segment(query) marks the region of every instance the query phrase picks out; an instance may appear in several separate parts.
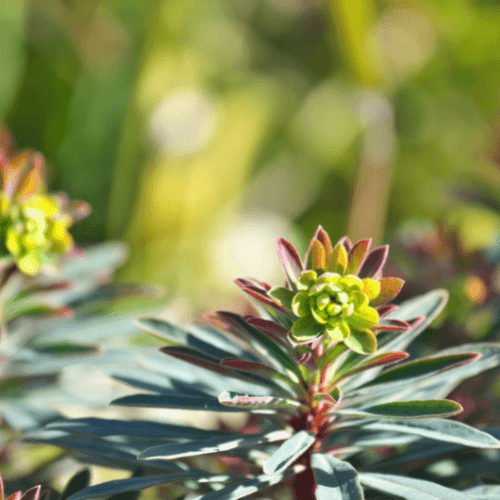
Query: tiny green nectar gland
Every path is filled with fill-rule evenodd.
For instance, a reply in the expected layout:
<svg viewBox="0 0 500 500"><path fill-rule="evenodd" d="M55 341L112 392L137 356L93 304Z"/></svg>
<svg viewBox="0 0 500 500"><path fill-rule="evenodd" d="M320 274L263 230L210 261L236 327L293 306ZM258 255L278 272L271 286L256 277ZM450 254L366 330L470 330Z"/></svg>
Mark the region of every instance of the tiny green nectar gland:
<svg viewBox="0 0 500 500"><path fill-rule="evenodd" d="M387 257L388 247L384 246L369 252L371 240L361 240L353 246L348 238L343 238L333 247L326 232L320 227L312 241L303 263L294 247L284 239L278 240L278 252L288 279L287 287L274 287L266 293L273 301L293 315L293 323L289 332L289 340L295 345L306 344L326 335L325 343L342 342L349 348L360 354L371 354L377 351L377 339L373 330L388 329L379 323L381 316L379 307L393 299L401 289L403 281L397 278L381 278L382 268ZM381 312L388 311L386 306Z"/></svg>

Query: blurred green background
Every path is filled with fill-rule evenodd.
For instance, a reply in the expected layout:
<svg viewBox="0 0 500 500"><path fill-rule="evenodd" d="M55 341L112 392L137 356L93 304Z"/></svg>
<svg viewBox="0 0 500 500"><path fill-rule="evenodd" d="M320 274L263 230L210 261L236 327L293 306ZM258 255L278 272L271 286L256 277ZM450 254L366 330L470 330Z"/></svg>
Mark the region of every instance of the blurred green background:
<svg viewBox="0 0 500 500"><path fill-rule="evenodd" d="M12 129L19 146L42 150L51 169L51 187L92 203L93 215L74 227L77 242L92 243L109 239L124 239L130 245L131 257L120 278L164 285L174 314L180 317L233 304L239 293L231 281L237 276L252 276L274 283L283 280L274 249L274 238L286 235L303 250L319 223L336 239L347 233L354 239L372 236L376 243L393 242L413 229L440 219L458 231L467 252L493 244L500 225L496 204L460 203L450 192L450 187L479 185L493 201L500 199L500 98L500 2L493 0L316 0L0 0L0 119Z"/></svg>

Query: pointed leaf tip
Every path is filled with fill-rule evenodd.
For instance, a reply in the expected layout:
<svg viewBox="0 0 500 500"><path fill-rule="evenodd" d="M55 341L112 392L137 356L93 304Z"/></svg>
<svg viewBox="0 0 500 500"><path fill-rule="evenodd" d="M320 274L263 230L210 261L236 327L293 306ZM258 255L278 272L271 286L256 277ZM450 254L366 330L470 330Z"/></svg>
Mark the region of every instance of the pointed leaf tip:
<svg viewBox="0 0 500 500"><path fill-rule="evenodd" d="M386 303L391 301L398 295L402 288L404 284L404 280L399 278L389 277L387 278L382 278L379 280L381 288L379 295L370 301L370 306L375 307Z"/></svg>
<svg viewBox="0 0 500 500"><path fill-rule="evenodd" d="M358 275L362 278L379 278L388 256L389 249L389 245L384 245L375 249L368 254L363 264L359 270Z"/></svg>
<svg viewBox="0 0 500 500"><path fill-rule="evenodd" d="M316 437L312 432L303 430L296 433L282 444L264 464L263 469L264 473L270 475L278 474L282 472L290 465L301 456L314 444Z"/></svg>
<svg viewBox="0 0 500 500"><path fill-rule="evenodd" d="M303 269L303 265L300 257L294 246L288 241L283 238L277 239L277 251L279 260L291 285L298 280Z"/></svg>
<svg viewBox="0 0 500 500"><path fill-rule="evenodd" d="M356 275L358 271L362 266L365 261L367 255L371 244L371 238L367 239L364 239L357 242L348 253L348 263L345 272L347 274L351 274Z"/></svg>

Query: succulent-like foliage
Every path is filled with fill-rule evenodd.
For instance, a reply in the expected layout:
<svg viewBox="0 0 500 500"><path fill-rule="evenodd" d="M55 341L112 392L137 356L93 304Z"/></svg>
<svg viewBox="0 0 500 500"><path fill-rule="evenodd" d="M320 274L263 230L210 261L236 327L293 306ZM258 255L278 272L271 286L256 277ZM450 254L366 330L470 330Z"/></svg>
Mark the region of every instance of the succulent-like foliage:
<svg viewBox="0 0 500 500"><path fill-rule="evenodd" d="M140 353L140 369L108 370L111 376L147 392L115 399L113 405L227 412L248 412L254 415L250 426L239 432L201 430L193 427L163 423L85 418L68 420L56 415L48 425L39 425L27 438L33 442L51 443L78 452L84 461L132 470L141 469L146 475L85 488L71 496L69 500L82 500L169 483L177 484L179 492L197 491L196 500L229 500L251 496L268 499L270 486L276 499L289 495L302 500L386 498L461 500L482 498L467 472L442 485L425 478L399 475L413 458L438 456L444 450L459 452L500 447L497 430L484 431L447 418L461 412L462 406L444 397L463 380L500 364L500 345L484 343L453 347L430 356L391 366L408 358L407 347L444 308L448 295L442 289L396 305L378 307L379 323L371 329L377 333L378 352L366 354L349 349L348 345L318 331L316 340L300 346L286 337L298 319L291 309L271 298L270 285L246 279L237 282L263 305L263 315L242 316L220 311L214 318L215 326L197 325L190 333L159 319L145 318L138 321L139 327L171 343L157 354ZM285 265L289 290L295 295L302 292L296 287L304 271L336 273L340 270L328 268L328 259L318 261L317 241L326 241L324 231L319 230L308 253L314 269L303 269L290 246L281 239L278 245L281 260ZM388 249L381 247L365 257L347 259L344 272L349 277L344 283L355 283L366 278L382 281L380 271ZM388 448L396 452L395 446L408 446L408 451L389 460L381 451ZM357 254L346 239L340 241L348 256ZM215 457L210 467L197 459L201 456ZM383 298L383 303L395 294L395 286ZM363 288L333 293L362 293ZM472 493L451 488L469 486ZM225 463L232 463L234 470L227 471ZM369 299L379 295L369 291Z"/></svg>

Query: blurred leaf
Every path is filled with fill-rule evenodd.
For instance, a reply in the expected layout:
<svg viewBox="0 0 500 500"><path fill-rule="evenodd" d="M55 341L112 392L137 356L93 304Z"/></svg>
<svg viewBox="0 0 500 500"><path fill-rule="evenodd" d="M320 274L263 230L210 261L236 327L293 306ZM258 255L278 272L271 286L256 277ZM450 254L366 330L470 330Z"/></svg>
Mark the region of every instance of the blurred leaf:
<svg viewBox="0 0 500 500"><path fill-rule="evenodd" d="M259 444L285 440L290 437L290 433L283 430L277 430L269 433L253 435L233 435L222 437L216 437L205 440L200 439L187 443L158 446L144 450L137 458L141 460L157 459L168 460L183 458L198 455L204 455L222 452L228 452L233 449L237 448L254 446Z"/></svg>
<svg viewBox="0 0 500 500"><path fill-rule="evenodd" d="M285 473L277 474L270 476L266 474L261 475L234 485L227 486L217 491L193 498L193 500L234 500L248 496L264 488L280 483L283 479L296 473L293 469L289 469Z"/></svg>
<svg viewBox="0 0 500 500"><path fill-rule="evenodd" d="M215 482L222 483L226 480L231 478L231 476L215 475L203 475L198 472L188 472L176 474L163 474L154 476L142 477L135 477L127 479L123 479L118 481L110 481L86 488L70 496L67 500L83 500L95 498L100 498L127 491L132 491L145 489L150 487L175 481L193 479L199 482Z"/></svg>
<svg viewBox="0 0 500 500"><path fill-rule="evenodd" d="M242 394L232 393L226 391L219 395L219 402L230 407L245 409L248 411L255 411L278 408L289 408L306 410L307 406L302 404L298 401L273 397L271 396L250 396Z"/></svg>
<svg viewBox="0 0 500 500"><path fill-rule="evenodd" d="M172 395L163 395L137 394L131 396L127 396L113 400L110 404L114 405L127 406L151 407L158 408L175 408L187 410L204 410L224 412L239 411L243 410L222 405L216 398L186 396L184 391L172 391Z"/></svg>
<svg viewBox="0 0 500 500"><path fill-rule="evenodd" d="M496 448L500 447L500 442L489 434L457 421L437 418L425 418L427 419L409 420L372 420L353 422L351 425L361 430L382 431L414 434L426 438L478 448ZM353 439L352 444L356 446L356 439Z"/></svg>
<svg viewBox="0 0 500 500"><path fill-rule="evenodd" d="M66 500L70 496L85 488L89 485L90 479L90 473L89 469L83 469L83 470L75 474L71 479L64 490L59 499L60 500Z"/></svg>
<svg viewBox="0 0 500 500"><path fill-rule="evenodd" d="M364 498L363 490L360 484L357 472L349 463L338 459L327 454L313 453L311 457L311 465L315 477L316 485L316 500L360 500Z"/></svg>
<svg viewBox="0 0 500 500"><path fill-rule="evenodd" d="M281 473L311 447L315 441L315 435L311 432L303 430L298 432L284 442L265 463L262 470L267 474L272 475Z"/></svg>
<svg viewBox="0 0 500 500"><path fill-rule="evenodd" d="M435 483L424 480L388 474L366 473L360 473L360 477L361 485L408 500L427 500L431 499L442 500L469 500L469 497L463 493L447 488Z"/></svg>
<svg viewBox="0 0 500 500"><path fill-rule="evenodd" d="M25 22L29 4L23 0L6 0L1 2L0 7L0 18L2 21L2 28L0 31L0 45L2 49L0 52L0 66L2 70L0 73L0 121L2 121L12 105L12 102L17 92L17 86L22 75L22 72L26 62L24 34L25 34Z"/></svg>

